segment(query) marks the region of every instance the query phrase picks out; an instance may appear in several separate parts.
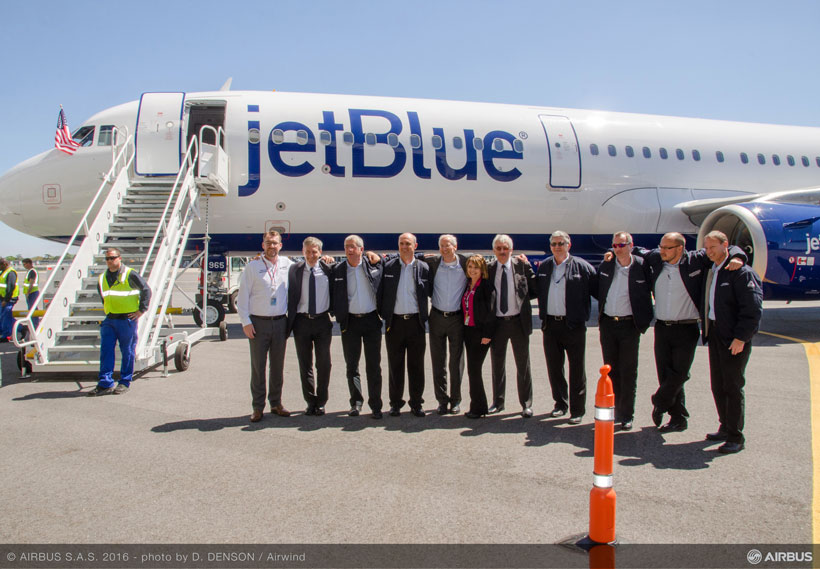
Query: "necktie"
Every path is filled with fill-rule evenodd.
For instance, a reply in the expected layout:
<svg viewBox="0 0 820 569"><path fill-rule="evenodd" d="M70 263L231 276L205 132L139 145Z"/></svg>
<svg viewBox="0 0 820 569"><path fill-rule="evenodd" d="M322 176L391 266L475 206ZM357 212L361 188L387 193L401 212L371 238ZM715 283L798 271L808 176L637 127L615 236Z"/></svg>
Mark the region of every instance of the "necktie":
<svg viewBox="0 0 820 569"><path fill-rule="evenodd" d="M500 309L502 314L506 314L508 310L508 293L507 270L506 265L502 265L502 269L500 289Z"/></svg>
<svg viewBox="0 0 820 569"><path fill-rule="evenodd" d="M703 322L704 328L704 335L708 338L709 328L709 322L710 300L712 284L714 276L714 270L710 269L707 276L705 291Z"/></svg>
<svg viewBox="0 0 820 569"><path fill-rule="evenodd" d="M308 269L310 270L309 281L309 286L308 309L309 315L314 316L316 313L316 286L315 277L313 269Z"/></svg>

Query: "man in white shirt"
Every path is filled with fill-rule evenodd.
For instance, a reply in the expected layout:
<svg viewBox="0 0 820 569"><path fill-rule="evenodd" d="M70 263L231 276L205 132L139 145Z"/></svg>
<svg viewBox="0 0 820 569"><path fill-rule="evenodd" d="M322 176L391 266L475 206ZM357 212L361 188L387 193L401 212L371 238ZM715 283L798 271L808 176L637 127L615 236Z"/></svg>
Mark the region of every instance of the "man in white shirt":
<svg viewBox="0 0 820 569"><path fill-rule="evenodd" d="M270 402L271 413L285 417L291 413L283 407L281 400L284 360L287 341L288 325L287 321L288 273L292 260L278 255L282 247L281 234L271 229L262 239L263 256L249 262L243 271L240 281L236 305L244 333L249 338L251 357L251 373L252 413L249 421L258 423L262 418L266 396ZM267 393L265 377L269 354L270 362Z"/></svg>

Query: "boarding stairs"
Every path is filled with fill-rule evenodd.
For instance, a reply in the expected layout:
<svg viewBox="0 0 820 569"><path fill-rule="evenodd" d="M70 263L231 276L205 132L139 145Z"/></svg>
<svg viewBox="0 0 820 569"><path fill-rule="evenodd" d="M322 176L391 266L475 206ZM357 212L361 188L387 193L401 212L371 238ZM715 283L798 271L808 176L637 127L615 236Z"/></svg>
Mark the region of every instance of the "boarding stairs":
<svg viewBox="0 0 820 569"><path fill-rule="evenodd" d="M191 345L205 337L218 334L223 341L228 337L223 321L219 328L174 326L171 302L177 276L184 270L181 266L194 219L201 219L201 202L207 213L209 196L226 195L228 159L220 144L223 132L207 125L190 143L176 177L145 177L134 174L134 138L126 136L123 145L114 149L111 168L43 288L48 307L35 330L32 320L33 309L15 323L13 338L19 349L18 364L25 377L29 373L97 373L99 369L100 325L105 316L97 289L99 277L108 269L104 258L106 249L116 247L121 251L123 264L140 272L151 288L152 294L148 310L139 320L135 364L135 373L162 363L166 365L172 357L178 370L188 369ZM202 133L211 129L216 145L202 143ZM72 245L79 248L70 262L65 259ZM208 238L206 218L205 250L200 256L206 255ZM120 355L118 347L116 353L118 371Z"/></svg>

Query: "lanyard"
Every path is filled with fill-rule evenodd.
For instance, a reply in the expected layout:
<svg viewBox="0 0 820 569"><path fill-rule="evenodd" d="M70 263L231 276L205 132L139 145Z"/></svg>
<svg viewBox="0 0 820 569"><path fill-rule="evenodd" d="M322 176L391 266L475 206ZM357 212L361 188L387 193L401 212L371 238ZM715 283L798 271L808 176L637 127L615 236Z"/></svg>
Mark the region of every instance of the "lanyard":
<svg viewBox="0 0 820 569"><path fill-rule="evenodd" d="M277 261L273 266L273 272L268 267L268 262L263 255L262 259L269 277L270 277L271 281L271 289L273 293L276 287L276 282L275 280L278 269L278 256Z"/></svg>

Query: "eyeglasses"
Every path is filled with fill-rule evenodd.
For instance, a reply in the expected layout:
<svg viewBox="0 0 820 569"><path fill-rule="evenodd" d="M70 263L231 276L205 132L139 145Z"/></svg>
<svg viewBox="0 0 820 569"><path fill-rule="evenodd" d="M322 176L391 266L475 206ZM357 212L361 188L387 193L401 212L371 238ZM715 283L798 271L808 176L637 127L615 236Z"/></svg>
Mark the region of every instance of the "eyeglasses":
<svg viewBox="0 0 820 569"><path fill-rule="evenodd" d="M105 256L105 260L107 261L111 261L120 258L120 256Z"/></svg>
<svg viewBox="0 0 820 569"><path fill-rule="evenodd" d="M677 248L683 246L681 245L665 246L661 245L658 247L662 250L668 250Z"/></svg>
<svg viewBox="0 0 820 569"><path fill-rule="evenodd" d="M567 243L562 241L560 242L552 242L550 243L550 247L562 247L568 244Z"/></svg>
<svg viewBox="0 0 820 569"><path fill-rule="evenodd" d="M618 249L626 247L632 244L628 242L626 243L613 243L612 246L613 248Z"/></svg>

